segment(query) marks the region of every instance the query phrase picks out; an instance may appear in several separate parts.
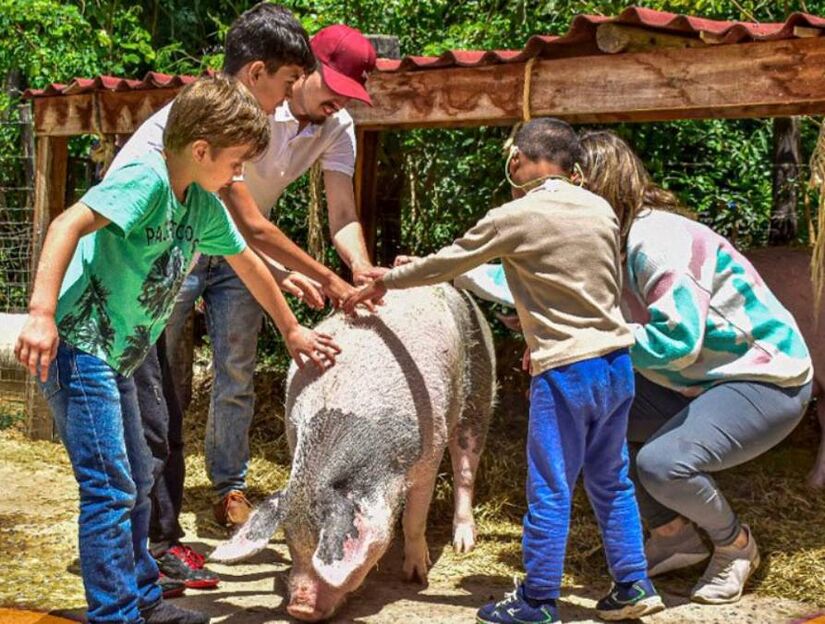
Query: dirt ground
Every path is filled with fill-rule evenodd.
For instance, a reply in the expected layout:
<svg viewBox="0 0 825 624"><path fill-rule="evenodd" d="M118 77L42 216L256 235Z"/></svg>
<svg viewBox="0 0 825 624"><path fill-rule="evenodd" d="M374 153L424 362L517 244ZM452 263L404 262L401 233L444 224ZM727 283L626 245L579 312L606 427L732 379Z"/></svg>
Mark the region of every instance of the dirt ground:
<svg viewBox="0 0 825 624"><path fill-rule="evenodd" d="M4 490L0 500L0 607L15 607L51 612L75 619L82 616L83 600L81 582L73 563L76 556L76 486L62 448L57 444L29 442L17 434L0 431L0 481ZM400 549L398 543L333 621L372 624L440 622L446 624L472 621L475 610L491 597L499 597L513 586L511 580L499 572L501 566L485 564L490 555L483 547L478 553L458 557L449 550L449 532L441 529L431 533L430 544L434 563L428 588L400 581ZM289 566L288 553L281 539L244 565L213 567L224 579L218 591L191 591L176 604L202 610L213 616L213 622L225 624L256 624L290 622L285 612L283 582ZM812 604L748 594L737 606L709 607L690 604L685 597L689 583L665 583L668 611L648 619L652 624L699 623L772 623L789 622L814 615L819 610ZM562 602L562 614L567 622L593 622L595 598L607 587L569 586ZM216 544L221 534L204 519L204 513L188 511L182 518L194 545L204 552ZM488 542L503 541L517 551L517 526L511 533L487 536Z"/></svg>

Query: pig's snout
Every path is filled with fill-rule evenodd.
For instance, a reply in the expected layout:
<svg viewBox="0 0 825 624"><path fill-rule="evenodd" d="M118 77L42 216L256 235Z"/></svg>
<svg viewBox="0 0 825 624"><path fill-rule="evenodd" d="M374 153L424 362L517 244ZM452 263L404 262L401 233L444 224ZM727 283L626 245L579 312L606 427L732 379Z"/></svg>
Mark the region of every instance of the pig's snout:
<svg viewBox="0 0 825 624"><path fill-rule="evenodd" d="M334 610L321 611L310 605L295 603L290 603L287 607L287 612L294 618L302 621L311 622L317 622L325 620L332 616Z"/></svg>
<svg viewBox="0 0 825 624"><path fill-rule="evenodd" d="M324 620L332 616L334 612L334 607L324 608L324 605L319 604L318 585L310 581L303 581L296 584L291 588L290 595L290 601L286 611L293 617L301 621L316 622Z"/></svg>

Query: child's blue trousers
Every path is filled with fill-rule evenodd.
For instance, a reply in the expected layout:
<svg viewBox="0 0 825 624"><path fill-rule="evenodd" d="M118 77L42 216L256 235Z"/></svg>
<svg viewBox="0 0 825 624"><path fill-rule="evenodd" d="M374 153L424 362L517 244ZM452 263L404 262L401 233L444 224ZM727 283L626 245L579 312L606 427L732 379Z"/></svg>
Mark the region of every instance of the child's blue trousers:
<svg viewBox="0 0 825 624"><path fill-rule="evenodd" d="M580 472L584 473L584 485L599 524L610 572L616 582L631 582L647 577L641 525L633 484L628 475L629 464L626 440L628 413L634 394L634 378L630 357L625 349L551 370L533 377L531 384L531 401L527 447L527 487L528 509L523 521L523 555L526 572L525 587L528 597L540 600L557 598L560 594L573 491Z"/></svg>

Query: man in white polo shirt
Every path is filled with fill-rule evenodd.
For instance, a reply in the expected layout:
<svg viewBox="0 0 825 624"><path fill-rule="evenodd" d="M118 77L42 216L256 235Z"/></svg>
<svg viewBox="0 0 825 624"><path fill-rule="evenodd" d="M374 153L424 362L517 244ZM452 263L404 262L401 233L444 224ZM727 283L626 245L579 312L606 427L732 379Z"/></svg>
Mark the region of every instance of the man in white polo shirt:
<svg viewBox="0 0 825 624"><path fill-rule="evenodd" d="M371 103L364 87L368 73L375 68L375 50L359 31L343 25L333 25L319 31L310 43L320 67L295 82L291 101L276 108L270 117L272 136L268 150L257 162L247 164L243 181L237 181L220 194L246 241L258 252L317 281L325 295L337 303L353 290L351 286L296 246L267 218L284 189L319 160L322 168L333 244L359 284L372 276L372 266L357 217L352 180L355 161L354 123L344 108L351 98ZM212 343L214 376L206 436L207 471L217 495L214 511L217 521L231 526L245 522L251 508L245 497L245 478L249 459L248 434L254 407L253 373L263 312L222 257L201 256L186 279L167 327L167 350L171 357L176 353L183 325L196 299L201 295L206 303L207 328ZM164 108L147 121L129 141L117 158L159 147L165 121ZM284 289L303 294L306 301L320 303L317 292L301 278ZM235 75L244 83L243 73Z"/></svg>

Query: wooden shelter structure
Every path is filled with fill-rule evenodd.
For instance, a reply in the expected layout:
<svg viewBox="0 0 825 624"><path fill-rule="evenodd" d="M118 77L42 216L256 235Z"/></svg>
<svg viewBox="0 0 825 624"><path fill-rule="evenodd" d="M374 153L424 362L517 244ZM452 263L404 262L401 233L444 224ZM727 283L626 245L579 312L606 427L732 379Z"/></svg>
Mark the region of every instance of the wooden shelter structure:
<svg viewBox="0 0 825 624"><path fill-rule="evenodd" d="M399 197L388 196L379 180L378 155L382 131L420 128L510 125L531 116L555 116L577 123L642 122L708 118L775 117L825 113L825 18L801 13L791 14L784 23L765 24L719 21L632 7L613 17L579 15L563 36L533 36L520 51L448 51L437 57L408 56L398 60L381 59L367 86L375 105L371 108L357 102L349 107L357 126L356 200L369 245L374 250L379 226L383 236L398 237ZM196 78L149 73L142 81L101 76L26 92L33 101L36 139L36 168L33 260L35 264L50 219L66 207L67 145L70 136L93 133L112 146L116 136L131 134L144 120L173 97L180 87ZM48 430L34 413L30 418L32 434L39 435Z"/></svg>

